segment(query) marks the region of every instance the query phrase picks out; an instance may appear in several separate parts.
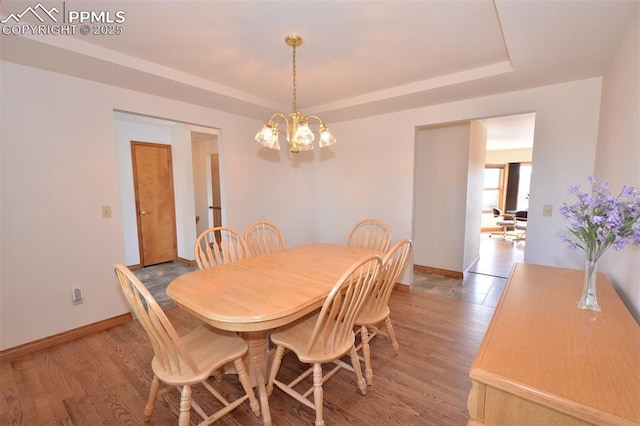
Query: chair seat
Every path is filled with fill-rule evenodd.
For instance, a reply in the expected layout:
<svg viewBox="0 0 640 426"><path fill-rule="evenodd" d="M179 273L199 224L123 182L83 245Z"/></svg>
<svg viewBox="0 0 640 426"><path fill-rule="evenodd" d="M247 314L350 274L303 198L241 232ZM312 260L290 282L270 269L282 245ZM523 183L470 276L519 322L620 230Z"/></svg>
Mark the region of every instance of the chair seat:
<svg viewBox="0 0 640 426"><path fill-rule="evenodd" d="M515 228L518 230L522 230L526 231L527 229L527 222L525 221L518 221L517 223L516 221Z"/></svg>
<svg viewBox="0 0 640 426"><path fill-rule="evenodd" d="M390 314L390 310L387 304L382 311L376 312L372 312L364 310L360 313L355 322L356 326L367 325L373 325L378 324L385 320Z"/></svg>
<svg viewBox="0 0 640 426"><path fill-rule="evenodd" d="M517 223L513 220L500 220L496 222L497 227L498 226L513 226Z"/></svg>
<svg viewBox="0 0 640 426"><path fill-rule="evenodd" d="M167 371L155 356L152 361L152 368L157 377L166 384L174 385L197 384L209 377L213 371L231 362L235 359L243 356L247 351L248 347L244 340L234 333L202 325L181 338L187 350L200 370L200 374L195 375L188 366L184 366L181 372L176 371L172 372Z"/></svg>
<svg viewBox="0 0 640 426"><path fill-rule="evenodd" d="M296 353L300 361L309 364L330 362L340 358L352 348L355 341L355 335L352 331L352 337L341 347L331 349L318 347L314 347L312 351L308 351L309 339L318 320L318 312L298 321L278 329L271 334L271 339L274 344L284 347Z"/></svg>

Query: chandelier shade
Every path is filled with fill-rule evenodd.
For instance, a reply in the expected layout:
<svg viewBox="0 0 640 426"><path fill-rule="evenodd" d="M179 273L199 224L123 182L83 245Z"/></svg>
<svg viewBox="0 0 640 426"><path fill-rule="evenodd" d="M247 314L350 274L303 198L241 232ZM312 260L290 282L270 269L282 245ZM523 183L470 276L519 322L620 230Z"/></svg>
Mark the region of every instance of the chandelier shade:
<svg viewBox="0 0 640 426"><path fill-rule="evenodd" d="M285 37L285 43L292 48L293 101L292 102L293 111L287 115L280 112L276 112L265 122L263 128L255 135L255 140L266 148L280 150L280 134L279 125L284 125L286 137L290 152L297 153L314 149L315 135L309 126L309 120L313 119L318 122L319 126L318 132L320 136L318 146L322 148L336 143L336 139L330 132L328 128L322 120L314 115L306 117L297 110L297 100L296 85L297 81L296 68L296 48L302 44L303 38L299 35L289 35Z"/></svg>

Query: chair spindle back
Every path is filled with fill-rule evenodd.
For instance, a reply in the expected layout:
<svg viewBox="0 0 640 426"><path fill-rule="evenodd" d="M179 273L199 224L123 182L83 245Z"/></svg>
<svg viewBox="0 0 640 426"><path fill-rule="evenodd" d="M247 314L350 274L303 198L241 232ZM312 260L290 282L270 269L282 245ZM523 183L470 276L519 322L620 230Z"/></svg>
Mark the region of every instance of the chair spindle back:
<svg viewBox="0 0 640 426"><path fill-rule="evenodd" d="M286 242L283 234L278 226L273 223L266 221L259 221L248 226L244 236L248 249L252 256L256 256L266 254L277 251L282 250L287 248Z"/></svg>
<svg viewBox="0 0 640 426"><path fill-rule="evenodd" d="M309 351L325 354L332 354L342 347L348 347L353 344L353 329L356 318L380 271L382 263L380 256L375 255L365 257L350 267L336 283L325 300L320 312L309 342Z"/></svg>
<svg viewBox="0 0 640 426"><path fill-rule="evenodd" d="M366 317L373 318L380 316L386 311L392 291L399 276L406 264L412 249L412 241L409 239L403 239L396 243L385 255L382 260L382 267L377 280L372 286L372 290L369 296L365 301L362 312Z"/></svg>
<svg viewBox="0 0 640 426"><path fill-rule="evenodd" d="M153 348L156 360L168 371L182 373L184 368L189 368L195 374L199 373L197 366L170 322L155 299L138 278L123 263L114 265L115 272L124 294L134 313L147 334Z"/></svg>
<svg viewBox="0 0 640 426"><path fill-rule="evenodd" d="M391 231L387 224L380 220L368 218L360 221L353 226L348 234L347 245L354 248L367 248L377 250L385 253L389 247L391 239Z"/></svg>
<svg viewBox="0 0 640 426"><path fill-rule="evenodd" d="M196 263L199 269L204 269L241 260L250 256L249 252L243 237L236 231L230 228L224 227L213 227L200 234L196 241L194 248L194 252Z"/></svg>

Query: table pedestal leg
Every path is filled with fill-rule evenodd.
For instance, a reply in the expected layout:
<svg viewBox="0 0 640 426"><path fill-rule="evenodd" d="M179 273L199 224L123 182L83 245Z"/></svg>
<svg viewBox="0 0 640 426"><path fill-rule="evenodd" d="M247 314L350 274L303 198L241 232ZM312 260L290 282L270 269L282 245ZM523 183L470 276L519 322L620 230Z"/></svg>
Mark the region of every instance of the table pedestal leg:
<svg viewBox="0 0 640 426"><path fill-rule="evenodd" d="M257 331L255 332L242 332L241 335L248 345L247 366L252 385L257 387L260 401L264 425L271 425L271 419L268 401L268 397L265 384L268 377L268 362L269 340L269 331Z"/></svg>

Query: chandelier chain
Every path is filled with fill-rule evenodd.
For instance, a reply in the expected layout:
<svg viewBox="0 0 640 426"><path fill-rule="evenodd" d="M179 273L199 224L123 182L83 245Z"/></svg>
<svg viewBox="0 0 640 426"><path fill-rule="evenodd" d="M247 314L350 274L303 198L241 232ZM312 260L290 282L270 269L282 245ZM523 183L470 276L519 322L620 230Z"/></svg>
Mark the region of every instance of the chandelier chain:
<svg viewBox="0 0 640 426"><path fill-rule="evenodd" d="M297 108L296 89L296 85L297 81L296 76L296 47L294 44L293 47L292 61L293 67L293 112L297 112Z"/></svg>

